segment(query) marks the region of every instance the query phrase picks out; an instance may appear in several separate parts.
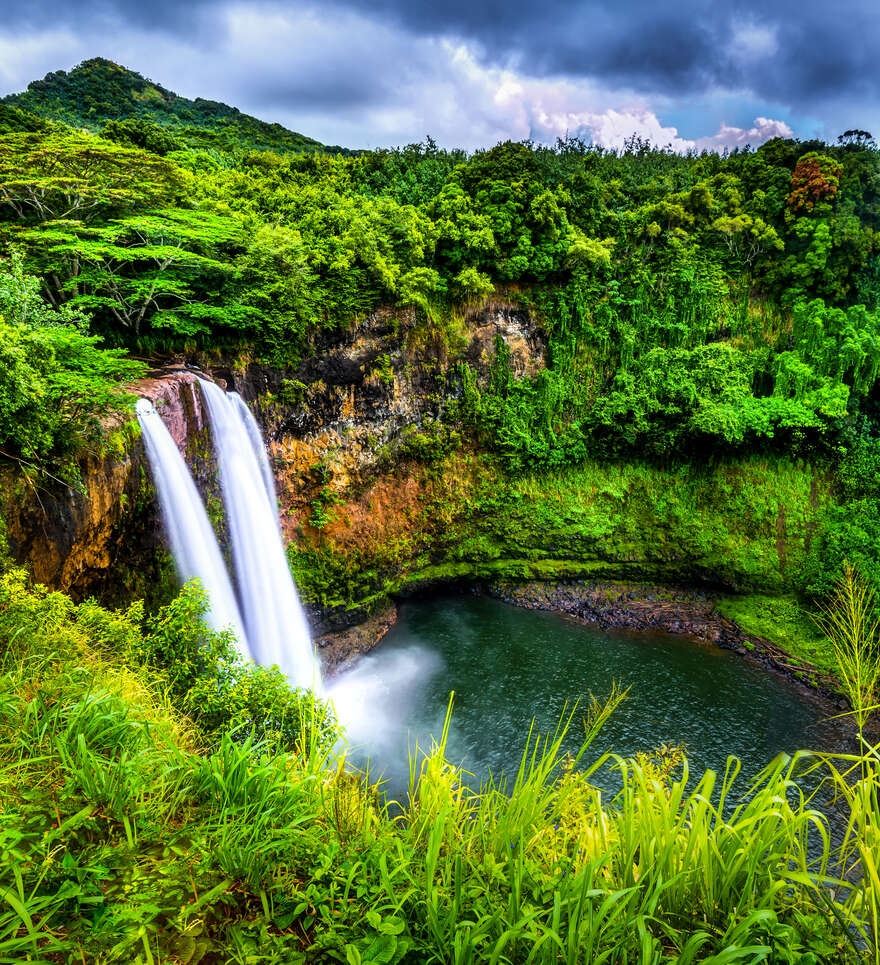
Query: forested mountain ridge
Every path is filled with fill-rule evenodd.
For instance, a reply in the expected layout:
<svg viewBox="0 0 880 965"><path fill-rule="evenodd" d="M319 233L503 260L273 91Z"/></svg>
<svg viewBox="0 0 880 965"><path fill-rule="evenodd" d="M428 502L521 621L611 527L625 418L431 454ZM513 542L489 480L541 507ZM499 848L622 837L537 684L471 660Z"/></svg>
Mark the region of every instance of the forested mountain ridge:
<svg viewBox="0 0 880 965"><path fill-rule="evenodd" d="M282 152L312 152L326 149L318 141L274 123L265 122L222 103L197 97L194 101L181 96L131 70L103 58L93 58L82 63L70 71L58 70L30 83L26 91L5 96L0 102L0 132L3 128L3 106L15 107L47 120L97 132L110 125L109 133L123 136L127 133L131 142L159 153L175 148L200 147L227 150L270 150ZM158 132L151 130L153 125L163 130Z"/></svg>

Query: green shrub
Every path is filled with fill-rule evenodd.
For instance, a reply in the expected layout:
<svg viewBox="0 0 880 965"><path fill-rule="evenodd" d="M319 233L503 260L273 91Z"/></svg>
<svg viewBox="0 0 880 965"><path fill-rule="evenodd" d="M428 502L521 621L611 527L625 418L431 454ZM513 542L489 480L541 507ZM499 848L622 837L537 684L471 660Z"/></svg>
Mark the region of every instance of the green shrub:
<svg viewBox="0 0 880 965"><path fill-rule="evenodd" d="M409 427L403 431L397 451L399 457L412 459L429 464L440 462L443 458L462 447L463 439L460 433L446 424L426 417L420 425Z"/></svg>
<svg viewBox="0 0 880 965"><path fill-rule="evenodd" d="M153 687L167 694L177 710L193 722L205 743L213 744L231 730L283 751L303 753L331 746L337 738L336 726L328 708L306 691L293 690L278 667L262 667L245 661L238 655L231 633L213 633L203 622L207 599L198 584L185 585L176 599L145 620L142 604L135 604L126 611L110 611L89 600L76 606L64 594L54 593L39 585L31 587L23 570L12 569L0 577L0 640L17 641L16 654L28 646L44 654L71 655L86 649L123 662Z"/></svg>
<svg viewBox="0 0 880 965"><path fill-rule="evenodd" d="M869 874L845 884L835 879L826 821L795 781L806 759L780 757L750 784L742 784L733 758L722 776L709 772L693 780L678 750L665 748L631 762L592 752L603 723L623 694L587 709L583 746L573 759L560 752L574 713L546 737L526 733L520 770L474 791L464 773L444 760L447 727L430 753L414 752L411 793L396 821L361 775L348 772L343 752L310 745L305 754L289 754L280 741L219 728L209 749L175 709L213 671L222 691L231 655L199 625L203 600L192 586L142 634L139 606L116 614L28 584L21 570L0 577L0 795L5 811L0 837L0 957L8 961L247 962L263 965L319 963L524 962L541 965L589 961L678 963L754 961L772 963L860 962L874 948L878 886L871 828L877 827L876 762L867 755L857 785L842 779L853 819L843 857L860 859ZM622 791L607 801L590 780L597 767L617 768ZM839 776L845 758L819 762Z"/></svg>
<svg viewBox="0 0 880 965"><path fill-rule="evenodd" d="M148 668L167 684L170 697L212 743L231 730L253 734L259 742L289 751L302 751L315 742L324 747L330 746L337 738L333 717L328 708L313 697L309 691L293 690L278 667L264 667L244 661L238 654L231 631L217 633L208 629L203 620L208 601L198 584L187 584L179 596L147 621L145 633L130 637L131 645L124 658L132 665Z"/></svg>

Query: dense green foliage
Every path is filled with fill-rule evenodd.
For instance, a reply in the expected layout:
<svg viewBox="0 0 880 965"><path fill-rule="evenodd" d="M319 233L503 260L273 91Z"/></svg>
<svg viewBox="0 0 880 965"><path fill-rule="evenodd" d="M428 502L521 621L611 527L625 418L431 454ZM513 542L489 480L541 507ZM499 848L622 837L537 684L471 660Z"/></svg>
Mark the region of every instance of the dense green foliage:
<svg viewBox="0 0 880 965"><path fill-rule="evenodd" d="M53 647L78 658L111 659L141 675L192 723L201 743L216 741L225 733L253 734L265 747L281 752L292 752L305 745L332 743L332 725L326 710L307 694L291 690L278 668L261 667L240 659L229 633L215 634L201 622L207 605L203 594L196 584L185 586L178 597L147 619L140 601L124 611L108 611L90 600L77 605L62 593L51 593L43 585L29 586L25 572L13 568L0 577L0 636L7 641L22 633L35 646L40 634L47 634L39 652L50 657Z"/></svg>
<svg viewBox="0 0 880 965"><path fill-rule="evenodd" d="M559 754L563 728L543 741L530 734L520 771L503 790L490 782L477 795L443 758L443 742L415 768L412 796L394 821L372 790L323 744L333 735L304 706L306 729L290 754L281 742L260 743L236 717L204 727L179 715L182 705L197 711L172 681L178 660L192 683L215 676L214 645L209 643L207 677L189 671L192 652L178 651L156 678L153 665L139 667L130 641L146 641L135 613L115 614L33 588L16 572L0 580L0 791L5 809L0 839L0 956L6 961L123 963L193 962L412 965L432 961L464 963L697 963L763 962L785 965L865 961L880 887L870 876L854 887L843 887L824 819L792 780L800 764L779 758L751 786L738 777L735 760L723 776L708 772L695 783L648 753L631 762L595 755L590 746L622 695L588 709L582 750L574 761ZM847 782L847 814L868 830L840 856L846 864L857 855L870 870L873 828L878 827L876 762L865 756L860 780ZM198 596L192 594L154 623L152 633L198 634ZM589 780L600 765L618 768L623 790L606 801ZM173 705L158 696L171 678Z"/></svg>
<svg viewBox="0 0 880 965"><path fill-rule="evenodd" d="M89 444L97 444L102 437L101 418L127 409L131 400L119 387L142 374L143 365L126 357L122 350L101 348L99 337L87 334L87 318L68 304L54 310L40 296L38 280L23 272L20 256L7 263L0 261L0 451L8 457L23 459L27 465L63 458Z"/></svg>
<svg viewBox="0 0 880 965"><path fill-rule="evenodd" d="M91 61L69 74L52 75L3 107L7 134L0 134L0 240L23 249L27 270L41 279L45 297L57 310L86 314L92 331L111 345L133 350L242 349L279 365L297 366L323 332L336 331L383 305L414 307L418 328L455 359L461 316L492 298L531 310L548 342L547 367L528 378L514 378L506 343L499 341L488 381L464 363L447 372L442 434L496 451L508 473L541 473L594 460L652 459L664 465L792 454L839 475L838 507L812 538L813 558L797 587L817 595L828 590L848 557L878 578L875 487L866 460L875 436L876 386L880 367L877 233L880 228L880 153L868 137L846 138L838 145L775 139L755 150L683 156L632 139L624 152L608 152L572 138L550 148L508 143L471 155L438 149L434 143L346 156L257 139L232 124L210 149L188 137L185 124L202 124L205 111L106 61ZM90 133L64 128L76 105L91 113ZM24 108L54 119L51 128L29 123ZM32 452L45 451L57 434L50 426ZM413 436L411 458L425 446Z"/></svg>
<svg viewBox="0 0 880 965"><path fill-rule="evenodd" d="M491 385L476 387L465 369L462 414L516 468L539 468L579 461L587 454L713 452L776 446L823 450L868 403L878 375L877 253L874 240L880 224L880 155L870 144L826 145L775 140L754 151L684 157L634 142L622 155L568 140L551 149L507 143L469 157L427 145L353 156L183 150L156 123L126 116L104 127L104 139L74 133L7 134L0 143L0 209L9 237L26 243L30 268L45 278L49 298L89 309L95 330L121 346L252 345L273 361L296 361L317 330L338 327L386 302L413 306L433 325L495 291L538 312L550 342L550 366L537 377L514 382L499 352ZM131 75L103 63L100 68L129 82Z"/></svg>
<svg viewBox="0 0 880 965"><path fill-rule="evenodd" d="M52 124L41 117L8 104L0 103L0 134L17 133L30 133L51 130Z"/></svg>
<svg viewBox="0 0 880 965"><path fill-rule="evenodd" d="M182 99L107 61L94 60L67 74L59 71L4 102L0 138L0 241L24 251L25 265L57 312L88 317L92 334L127 350L240 349L279 365L297 366L324 332L338 331L384 304L414 308L418 329L455 360L462 316L491 298L531 310L548 344L547 366L529 377L514 378L506 343L499 341L488 381L464 363L447 370L441 429L417 432L396 457L419 459L434 438L470 439L498 454L508 474L543 473L596 460L651 459L662 466L794 455L837 477L837 507L811 537L812 560L799 571L797 588L818 595L828 590L848 557L880 581L872 457L880 354L880 251L880 154L868 136L844 137L838 145L775 139L754 150L684 156L632 139L623 152L609 152L570 138L552 148L506 143L471 155L426 144L347 156L276 138L230 108ZM38 403L24 440L7 429L10 448L31 458L69 444ZM331 519L321 502L312 519ZM192 134L211 129L210 143ZM28 408L20 397L7 410Z"/></svg>
<svg viewBox="0 0 880 965"><path fill-rule="evenodd" d="M313 151L323 149L317 141L274 124L262 121L225 104L199 98L193 101L178 95L106 59L96 58L84 62L69 72L61 70L49 73L42 80L32 81L24 93L8 95L0 101L0 110L12 107L74 127L96 131L103 128L108 138L154 150L159 143L165 149L173 149L172 145L224 150L242 150ZM172 140L162 140L155 128L168 129L164 135Z"/></svg>

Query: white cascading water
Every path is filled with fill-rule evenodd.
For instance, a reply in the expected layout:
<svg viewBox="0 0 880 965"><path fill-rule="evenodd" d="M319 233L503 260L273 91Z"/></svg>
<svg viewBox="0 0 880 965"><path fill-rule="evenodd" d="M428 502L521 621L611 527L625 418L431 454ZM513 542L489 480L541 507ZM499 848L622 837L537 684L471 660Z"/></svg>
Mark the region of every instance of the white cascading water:
<svg viewBox="0 0 880 965"><path fill-rule="evenodd" d="M178 448L151 401L141 398L135 407L152 472L163 518L180 578L185 581L198 577L209 600L209 608L205 616L206 623L215 630L231 629L235 635L239 652L246 659L252 659L240 612L216 537L192 477Z"/></svg>
<svg viewBox="0 0 880 965"><path fill-rule="evenodd" d="M290 571L281 534L275 491L259 431L248 408L236 393L227 393L213 382L199 380L209 413L229 532L238 589L247 636L255 659L263 665L277 664L294 685L320 691L320 671L312 646L307 622Z"/></svg>
<svg viewBox="0 0 880 965"><path fill-rule="evenodd" d="M245 425L248 436L257 458L265 487L280 530L280 520L277 513L278 502L274 478L263 439L255 418L247 405L238 393L229 391L228 396L237 410Z"/></svg>

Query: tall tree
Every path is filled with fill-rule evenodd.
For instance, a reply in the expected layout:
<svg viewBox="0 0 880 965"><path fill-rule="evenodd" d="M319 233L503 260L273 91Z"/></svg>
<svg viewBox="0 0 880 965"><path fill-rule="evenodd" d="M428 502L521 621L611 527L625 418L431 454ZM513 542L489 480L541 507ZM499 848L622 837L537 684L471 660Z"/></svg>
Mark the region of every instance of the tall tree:
<svg viewBox="0 0 880 965"><path fill-rule="evenodd" d="M139 207L159 205L173 199L182 187L181 174L170 161L138 150L120 146L94 137L70 133L16 133L0 137L0 213L4 208L17 219L24 221L48 221L75 219L86 222Z"/></svg>

